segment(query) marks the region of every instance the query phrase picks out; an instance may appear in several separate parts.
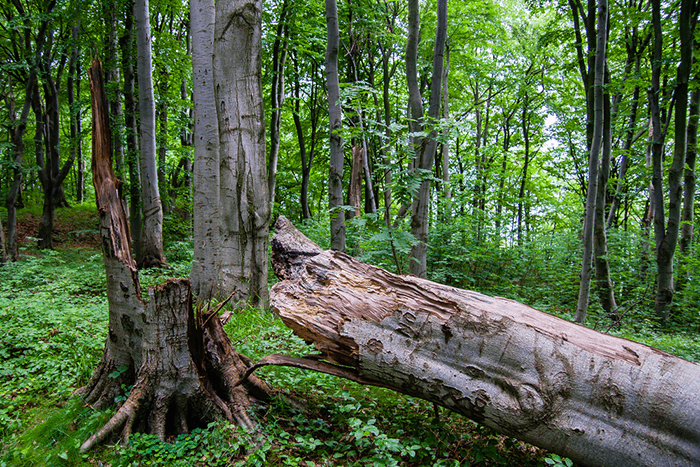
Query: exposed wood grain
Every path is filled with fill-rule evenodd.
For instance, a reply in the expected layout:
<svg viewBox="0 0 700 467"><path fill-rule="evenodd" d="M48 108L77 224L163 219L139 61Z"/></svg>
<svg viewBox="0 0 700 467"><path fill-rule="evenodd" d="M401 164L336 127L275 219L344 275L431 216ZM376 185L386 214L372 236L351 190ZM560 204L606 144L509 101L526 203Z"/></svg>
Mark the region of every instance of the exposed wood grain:
<svg viewBox="0 0 700 467"><path fill-rule="evenodd" d="M273 286L271 305L289 327L316 347L326 361L347 367L358 377L434 402L504 433L569 457L585 465L631 466L650 465L698 465L700 454L700 366L645 345L606 335L539 311L514 301L450 287L410 276L399 276L366 264L338 251L322 251L282 217L277 223L273 244L273 264L283 280Z"/></svg>

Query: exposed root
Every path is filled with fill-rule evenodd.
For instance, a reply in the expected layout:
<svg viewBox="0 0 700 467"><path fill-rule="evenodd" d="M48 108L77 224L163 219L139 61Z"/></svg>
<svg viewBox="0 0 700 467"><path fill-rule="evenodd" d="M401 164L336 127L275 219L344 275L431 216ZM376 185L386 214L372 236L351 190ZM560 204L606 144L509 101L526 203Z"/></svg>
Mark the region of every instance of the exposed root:
<svg viewBox="0 0 700 467"><path fill-rule="evenodd" d="M81 446L81 452L85 452L104 440L117 429L126 424L126 428L123 433L124 440L127 441L134 423L137 411L145 395L148 379L142 379L135 385L126 401L108 422L96 433L87 439Z"/></svg>

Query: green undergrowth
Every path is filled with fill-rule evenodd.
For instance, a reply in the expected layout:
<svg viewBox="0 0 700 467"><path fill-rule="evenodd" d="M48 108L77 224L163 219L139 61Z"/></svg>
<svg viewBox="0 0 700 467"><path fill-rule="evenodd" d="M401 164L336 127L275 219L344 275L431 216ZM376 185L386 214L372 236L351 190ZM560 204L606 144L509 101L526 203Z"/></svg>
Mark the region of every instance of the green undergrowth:
<svg viewBox="0 0 700 467"><path fill-rule="evenodd" d="M0 467L19 466L244 466L435 466L439 465L518 466L568 465L567 460L497 434L458 415L442 411L437 421L432 404L384 389L364 386L322 374L287 367L263 367L257 373L273 386L284 390L292 399L305 401L306 408L301 411L282 397L255 411L259 426L250 434L221 421L163 442L150 435L133 434L128 444L108 444L83 455L78 452L79 445L109 417L112 412L96 412L70 394L88 380L103 351L108 315L102 255L95 247L60 248L55 251L37 251L34 246L24 245L20 261L0 268ZM225 327L236 349L256 360L275 352L302 357L315 351L294 334L271 312L245 309L235 312ZM614 327L610 333L645 343L693 361L700 361L700 342L694 333L664 333L654 330L652 324L637 320L634 326ZM142 271L140 276L144 289L173 277L187 277L192 258L192 242L173 238L166 246L169 268ZM566 317L571 310L532 296L540 308ZM601 320L598 329L606 330L607 323Z"/></svg>

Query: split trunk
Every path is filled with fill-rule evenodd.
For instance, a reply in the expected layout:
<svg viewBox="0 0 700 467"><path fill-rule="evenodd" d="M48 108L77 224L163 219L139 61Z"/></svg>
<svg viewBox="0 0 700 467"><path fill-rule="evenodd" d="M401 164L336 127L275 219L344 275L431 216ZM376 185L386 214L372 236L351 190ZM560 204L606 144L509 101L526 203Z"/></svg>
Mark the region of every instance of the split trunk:
<svg viewBox="0 0 700 467"><path fill-rule="evenodd" d="M101 69L97 60L90 69L93 117L93 152L92 171L100 222L109 306L109 332L102 358L89 382L77 392L84 396L87 403L99 408L111 405L117 396L123 396L122 387L132 387L127 398L107 424L85 442L80 449L87 450L112 434L120 432L124 439L134 430L157 434L161 439L223 418L249 429L255 428L247 410L255 400L266 400L272 391L263 381L249 378L243 386L236 385L250 365L249 359L234 350L220 323L216 311L194 313L189 281L185 279L172 280L148 291L148 304L142 297L135 260L131 257L129 228L119 181L112 170L109 123Z"/></svg>

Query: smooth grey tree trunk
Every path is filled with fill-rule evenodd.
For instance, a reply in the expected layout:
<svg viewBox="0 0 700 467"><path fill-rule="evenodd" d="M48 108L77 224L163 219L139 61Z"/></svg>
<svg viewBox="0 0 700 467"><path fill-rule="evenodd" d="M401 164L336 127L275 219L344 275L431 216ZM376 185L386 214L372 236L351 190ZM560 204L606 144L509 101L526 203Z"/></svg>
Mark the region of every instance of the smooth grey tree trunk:
<svg viewBox="0 0 700 467"><path fill-rule="evenodd" d="M692 90L689 105L689 116L686 141L687 148L686 155L686 163L684 171L684 198L682 214L681 236L679 244L679 250L681 254L690 254L693 237L694 210L695 198L696 176L695 168L696 164L698 126L700 114L700 92L697 90Z"/></svg>
<svg viewBox="0 0 700 467"><path fill-rule="evenodd" d="M693 57L693 2L689 0L682 0L680 4L679 31L681 46L680 62L677 69L675 96L674 146L672 163L668 175L668 219L666 223L664 212L665 206L663 195L663 158L660 141L655 138L653 179L655 184L656 207L654 223L657 257L657 289L655 303L655 312L658 320L664 325L669 319L669 309L674 293L674 274L673 261L678 240L680 228L683 187L681 183L685 164L688 93L688 85ZM661 56L662 43L660 19L660 4L652 1L654 32L654 58ZM658 81L652 84L652 88L658 89ZM658 94L656 98L658 107Z"/></svg>
<svg viewBox="0 0 700 467"><path fill-rule="evenodd" d="M23 177L23 172L21 169L25 151L24 136L31 107L32 95L35 91L36 83L36 76L35 71L32 71L25 87L25 99L20 116L18 121L12 121L15 117L15 113L13 108L10 109L11 119L10 136L13 147L13 180L6 196L5 203L8 218L7 225L8 233L7 238L9 254L12 261L16 261L19 257L19 245L17 235L17 208L19 207L21 199L21 188ZM14 108L14 96L11 96L12 102Z"/></svg>
<svg viewBox="0 0 700 467"><path fill-rule="evenodd" d="M342 126L342 110L340 102L338 66L339 32L337 5L336 0L326 0L325 5L327 29L327 45L325 59L329 109L330 154L329 175L329 210L331 218L330 228L331 246L332 250L346 251L345 226L345 214L342 208L343 202L343 143L340 133Z"/></svg>
<svg viewBox="0 0 700 467"><path fill-rule="evenodd" d="M7 250L4 231L2 224L2 220L0 218L0 264L7 263L10 259L10 257Z"/></svg>
<svg viewBox="0 0 700 467"><path fill-rule="evenodd" d="M416 242L411 249L410 272L418 277L426 278L427 274L427 256L429 223L428 218L430 201L429 197L431 184L429 179L422 179L417 192L414 196L411 209L411 230ZM420 21L418 0L409 0L409 33L406 52L406 69L409 92L410 116L414 122L412 131L423 131L427 125L423 120L422 104L417 79L417 53ZM447 21L447 0L437 0L437 25L433 59L428 118L432 124L439 118L441 99L441 89ZM416 147L415 162L418 176L432 172L437 146L436 131L432 130L427 137L416 138L414 142Z"/></svg>
<svg viewBox="0 0 700 467"><path fill-rule="evenodd" d="M133 0L126 0L124 23L124 34L120 39L120 44L122 56L124 110L124 121L126 150L125 157L128 168L129 181L128 190L129 214L132 245L136 259L141 257L141 239L143 227L142 218L142 209L139 166L139 154L138 131L136 120L137 104L136 106L134 65L136 60L133 54L134 21L134 14Z"/></svg>
<svg viewBox="0 0 700 467"><path fill-rule="evenodd" d="M598 0L598 23L597 43L594 72L594 116L593 135L589 157L589 174L583 234L583 250L582 267L580 277L580 286L575 319L576 323L584 323L587 313L590 295L591 276L593 271L592 265L593 247L593 240L598 183L599 157L603 143L604 123L604 84L607 43L607 33L608 5L607 0Z"/></svg>
<svg viewBox="0 0 700 467"><path fill-rule="evenodd" d="M167 264L163 249L163 213L158 184L156 149L156 117L152 75L151 36L148 0L135 0L134 5L134 17L136 30L137 48L137 73L139 97L140 135L140 154L139 165L143 207L142 211L143 230L141 234L141 246L136 250L141 254L135 259L140 267L159 267Z"/></svg>
<svg viewBox="0 0 700 467"><path fill-rule="evenodd" d="M443 131L441 147L442 177L443 202L442 213L442 220L447 221L452 217L452 197L450 185L450 157L449 134L449 129L445 128ZM449 119L449 97L448 78L450 62L449 61L449 48L446 42L445 49L445 60L442 78L442 91L443 95L442 110L442 115L445 120Z"/></svg>
<svg viewBox="0 0 700 467"><path fill-rule="evenodd" d="M700 366L648 346L604 334L536 310L512 300L449 287L412 276L400 276L366 264L338 251L322 250L292 226L288 220L280 216L275 227L272 264L280 280L271 290L271 307L295 333L315 346L319 353L314 360L271 357L260 363L286 364L342 376L366 384L377 385L431 401L500 432L568 457L581 465L619 467L697 466L700 458Z"/></svg>
<svg viewBox="0 0 700 467"><path fill-rule="evenodd" d="M192 32L192 67L194 110L194 153L193 207L194 237L197 239L194 244L194 259L190 276L193 292L200 300L206 300L223 293L217 280L219 274L218 249L220 234L220 189L219 132L213 73L215 6L215 0L193 0L190 7L190 25Z"/></svg>
<svg viewBox="0 0 700 467"><path fill-rule="evenodd" d="M280 134L282 107L285 99L285 69L289 43L287 17L289 10L289 0L284 0L282 5L277 27L273 50L271 98L270 121L270 150L267 180L271 210L274 205L276 186L277 167L279 156Z"/></svg>
<svg viewBox="0 0 700 467"><path fill-rule="evenodd" d="M224 296L234 291L234 302L248 302L255 306L267 306L270 294L267 287L268 239L271 212L267 184L266 149L261 73L261 26L262 0L219 0L216 4L213 65L220 143L220 167L221 233L219 252L220 276Z"/></svg>
<svg viewBox="0 0 700 467"><path fill-rule="evenodd" d="M602 156L598 176L598 182L596 198L594 229L594 260L596 285L600 302L605 313L612 319L618 319L616 303L608 258L606 223L605 214L607 187L609 177L612 154L612 137L610 100L609 93L604 93L604 123Z"/></svg>

